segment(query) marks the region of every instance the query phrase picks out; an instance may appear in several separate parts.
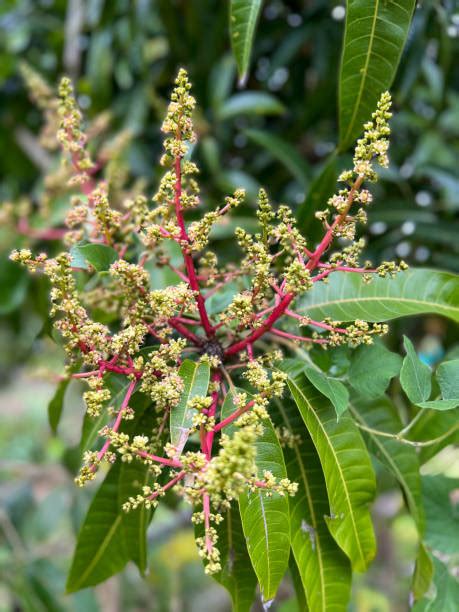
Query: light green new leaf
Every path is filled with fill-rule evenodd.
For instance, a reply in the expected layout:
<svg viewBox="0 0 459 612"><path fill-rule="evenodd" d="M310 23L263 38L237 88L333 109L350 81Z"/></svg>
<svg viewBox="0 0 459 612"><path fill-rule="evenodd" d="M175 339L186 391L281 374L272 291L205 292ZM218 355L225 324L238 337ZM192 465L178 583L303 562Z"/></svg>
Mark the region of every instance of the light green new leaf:
<svg viewBox="0 0 459 612"><path fill-rule="evenodd" d="M420 535L423 535L425 523L421 484L419 459L415 448L401 443L392 438L380 436L364 431L363 435L372 454L391 472L398 482L403 492L408 508L416 523ZM350 409L352 414L358 423L370 428L396 434L404 427L393 405L388 398L383 397L371 402L361 399L352 400Z"/></svg>
<svg viewBox="0 0 459 612"><path fill-rule="evenodd" d="M275 409L279 416L279 424L287 429L292 435L292 445L284 449L288 477L298 484L298 493L289 501L291 526L292 550L305 591L310 610L317 612L338 611L345 612L350 597L351 577L351 570L349 561L329 532L325 518L329 511L327 491L322 469L317 453L299 412L292 403L283 400L276 402ZM336 576L340 577L338 582Z"/></svg>
<svg viewBox="0 0 459 612"><path fill-rule="evenodd" d="M242 524L251 561L259 582L263 601L268 602L274 598L288 566L290 540L289 499L274 493L270 498L261 488L253 492L244 493L240 496L239 502ZM263 435L256 440L256 463L259 477L263 479L263 471L268 470L277 478L281 479L287 476L282 450L275 432L269 420L264 420L263 425L264 429Z"/></svg>
<svg viewBox="0 0 459 612"><path fill-rule="evenodd" d="M310 169L296 148L281 138L265 131L251 129L244 132L248 137L252 141L266 149L272 156L285 166L285 167L298 181L304 188L307 184L307 180L310 175Z"/></svg>
<svg viewBox="0 0 459 612"><path fill-rule="evenodd" d="M234 612L249 612L255 597L255 590L257 583L257 578L252 567L243 532L239 510L235 503L230 508L224 515L224 520L216 527L218 535L218 548L220 552L220 562L223 569L212 577L230 593Z"/></svg>
<svg viewBox="0 0 459 612"><path fill-rule="evenodd" d="M329 401L316 390L302 374L296 378L289 377L288 384L294 400L298 407L318 453L325 477L330 505L330 515L327 519L328 528L338 544L351 560L354 570L365 571L376 552L376 545L371 517L368 506L374 498L376 488L375 477L371 462L363 440L352 418L345 415L337 423L335 412Z"/></svg>
<svg viewBox="0 0 459 612"><path fill-rule="evenodd" d="M79 533L75 551L67 582L67 592L74 592L86 587L96 585L122 570L129 559L124 540L121 536L121 526L124 514L119 503L118 490L121 462L116 462L110 470L94 497Z"/></svg>
<svg viewBox="0 0 459 612"><path fill-rule="evenodd" d="M420 542L412 582L411 589L415 600L421 599L428 590L431 584L433 576L433 562L426 548L422 542Z"/></svg>
<svg viewBox="0 0 459 612"><path fill-rule="evenodd" d="M230 5L230 31L232 48L238 67L240 82L244 83L247 77L254 35L256 26L262 5L262 0L231 0Z"/></svg>
<svg viewBox="0 0 459 612"><path fill-rule="evenodd" d="M436 378L440 387L442 398L445 400L452 400L459 399L459 359L453 359L455 360L445 361L439 365L436 372Z"/></svg>
<svg viewBox="0 0 459 612"><path fill-rule="evenodd" d="M426 516L426 528L425 541L428 546L445 554L452 555L459 553L459 505L457 501L453 501L453 492L459 491L459 479L450 478L440 474L433 476L423 476L422 482L424 501Z"/></svg>
<svg viewBox="0 0 459 612"><path fill-rule="evenodd" d="M444 316L459 322L459 275L420 268L401 272L394 278L374 278L370 284L363 283L361 275L337 272L330 275L329 284L318 283L298 301L297 311L316 320L322 320L326 317L342 321L361 319L368 321L386 321L405 316L432 313Z"/></svg>
<svg viewBox="0 0 459 612"><path fill-rule="evenodd" d="M172 408L170 415L170 426L171 442L173 446L177 448L178 454L182 451L188 437L189 431L192 425L192 421L195 411L188 407L188 402L193 398L197 396L206 396L210 378L210 366L206 363L196 363L188 359L184 360L179 370L179 374L184 383L184 389L177 405Z"/></svg>
<svg viewBox="0 0 459 612"><path fill-rule="evenodd" d="M403 361L400 373L400 382L402 387L408 398L412 403L417 404L425 402L429 399L431 392L431 380L432 374L430 368L424 363L418 357L411 341L404 335L404 346L407 354Z"/></svg>
<svg viewBox="0 0 459 612"><path fill-rule="evenodd" d="M375 108L380 95L391 86L408 33L416 0L347 0L346 21L339 85L340 150L345 150L361 132L363 123L368 120Z"/></svg>
<svg viewBox="0 0 459 612"><path fill-rule="evenodd" d="M216 113L218 120L225 120L237 117L243 114L250 115L279 115L285 112L285 108L281 102L274 96L265 92L251 91L244 92L235 94L223 102Z"/></svg>
<svg viewBox="0 0 459 612"><path fill-rule="evenodd" d="M56 433L62 413L65 394L70 381L70 379L68 378L61 381L58 386L54 395L50 401L48 405L48 418L49 424L53 433Z"/></svg>
<svg viewBox="0 0 459 612"><path fill-rule="evenodd" d="M316 389L330 400L335 408L337 421L340 417L347 409L349 401L349 394L348 390L343 383L326 375L326 374L319 370L305 366L303 372Z"/></svg>
<svg viewBox="0 0 459 612"><path fill-rule="evenodd" d="M361 395L370 398L374 398L383 395L391 379L399 373L402 361L401 357L397 354L390 351L381 343L376 343L372 345L366 345L359 347L353 352L351 364L348 373L348 379L353 388Z"/></svg>

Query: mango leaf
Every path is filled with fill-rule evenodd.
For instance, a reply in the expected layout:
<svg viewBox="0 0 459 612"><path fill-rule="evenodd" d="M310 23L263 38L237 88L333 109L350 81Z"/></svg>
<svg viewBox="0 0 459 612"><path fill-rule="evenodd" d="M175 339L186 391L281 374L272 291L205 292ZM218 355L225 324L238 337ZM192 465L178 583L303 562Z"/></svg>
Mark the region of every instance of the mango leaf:
<svg viewBox="0 0 459 612"><path fill-rule="evenodd" d="M404 346L407 354L403 361L400 373L400 382L402 387L408 398L412 403L417 404L424 402L429 399L431 392L431 378L432 374L430 368L420 360L409 338L404 335Z"/></svg>
<svg viewBox="0 0 459 612"><path fill-rule="evenodd" d="M253 571L244 536L238 507L234 502L224 515L224 520L217 526L218 540L222 570L218 573L213 575L214 579L222 585L229 593L232 599L233 612L249 612L255 597L255 590L257 583L257 577Z"/></svg>
<svg viewBox="0 0 459 612"><path fill-rule="evenodd" d="M411 588L414 599L417 600L421 599L429 589L433 576L433 562L424 544L420 541Z"/></svg>
<svg viewBox="0 0 459 612"><path fill-rule="evenodd" d="M59 383L56 390L54 395L50 401L48 405L48 419L50 427L53 433L56 433L60 420L63 408L64 399L65 393L69 384L70 380L68 377Z"/></svg>
<svg viewBox="0 0 459 612"><path fill-rule="evenodd" d="M251 115L279 115L285 112L285 108L281 102L274 96L264 92L249 91L235 94L224 102L222 104L218 110L216 115L219 120L226 120L237 117L244 114Z"/></svg>
<svg viewBox="0 0 459 612"><path fill-rule="evenodd" d="M423 476L422 481L423 492L426 517L426 528L425 541L428 546L445 554L451 555L459 553L459 505L456 498L454 502L453 493L457 493L459 489L459 479L455 478L450 478L440 474L433 476Z"/></svg>
<svg viewBox="0 0 459 612"><path fill-rule="evenodd" d="M119 255L113 248L107 245L89 243L91 244L77 244L72 247L71 251L72 260L71 265L79 268L88 269L87 262L93 266L98 272L106 270L118 259Z"/></svg>
<svg viewBox="0 0 459 612"><path fill-rule="evenodd" d="M314 213L321 208L325 206L328 200L334 193L338 176L338 166L335 151L326 162L320 172L312 181L309 186L308 194L304 202L300 204L296 212L299 228L303 231L309 230L310 225L314 218Z"/></svg>
<svg viewBox="0 0 459 612"><path fill-rule="evenodd" d="M441 395L444 400L454 400L459 398L459 359L454 359L452 360L443 362L438 367L436 373L436 378L440 387Z"/></svg>
<svg viewBox="0 0 459 612"><path fill-rule="evenodd" d="M405 316L432 313L444 316L459 322L459 275L420 268L408 270L398 274L395 278L374 278L370 284L365 284L359 274L353 274L337 272L330 275L329 284L318 283L298 301L298 311L316 320L321 320L327 316L335 320L348 321L359 319L370 321L386 321Z"/></svg>
<svg viewBox="0 0 459 612"><path fill-rule="evenodd" d="M10 260L2 255L0 258L0 284L1 288L0 295L0 315L6 315L13 311L22 304L26 296L28 287L30 280L30 276L27 271L17 263Z"/></svg>
<svg viewBox="0 0 459 612"><path fill-rule="evenodd" d="M424 598L415 604L411 611L416 612L457 612L457 603L459 599L459 582L456 577L451 574L447 566L437 558L433 556L435 594L433 598Z"/></svg>
<svg viewBox="0 0 459 612"><path fill-rule="evenodd" d="M350 597L351 577L351 570L349 561L330 534L324 517L329 513L329 508L326 485L321 465L312 441L297 409L291 402L277 401L275 407L279 417L279 424L287 429L292 436L292 443L284 451L288 477L298 484L298 492L289 500L292 544L292 552L305 590L309 608L314 611L320 612L330 610L345 611ZM339 574L340 580L335 580Z"/></svg>
<svg viewBox="0 0 459 612"><path fill-rule="evenodd" d="M260 130L251 129L244 132L248 137L251 140L264 148L289 171L292 176L297 179L300 184L305 188L310 172L309 167L296 149L286 141L276 135Z"/></svg>
<svg viewBox="0 0 459 612"><path fill-rule="evenodd" d="M241 495L239 499L239 505L243 529L250 558L259 582L263 601L267 603L274 598L288 566L290 541L289 499L274 493L270 498L261 488L253 492L248 492ZM263 434L255 443L257 452L256 461L259 477L263 478L263 471L268 470L278 479L286 478L287 474L281 447L273 427L269 420L264 420L263 425L264 429Z"/></svg>
<svg viewBox="0 0 459 612"><path fill-rule="evenodd" d="M340 417L347 409L349 401L349 392L343 383L326 375L326 374L317 369L305 366L303 372L316 389L330 400L335 408L337 421Z"/></svg>
<svg viewBox="0 0 459 612"><path fill-rule="evenodd" d="M446 434L440 441L434 444L420 448L419 453L420 461L422 465L439 452L443 448L451 444L459 444L459 408L451 411L442 412L430 410L424 410L418 421L413 426L407 436L410 439L416 441L425 441L438 438ZM451 432L449 436L447 432Z"/></svg>
<svg viewBox="0 0 459 612"><path fill-rule="evenodd" d="M363 435L371 452L389 471L397 480L403 492L407 506L416 523L420 536L424 531L425 524L420 473L420 466L416 450L414 447L403 444L392 438L380 436L364 431ZM404 427L393 405L388 398L383 397L370 403L362 398L352 400L350 410L356 421L364 426L394 434L398 432Z"/></svg>
<svg viewBox="0 0 459 612"><path fill-rule="evenodd" d="M86 587L96 585L122 570L129 559L124 540L121 535L121 526L124 514L119 503L118 490L121 462L117 461L112 467L94 497L79 533L76 547L69 574L66 588L68 593L74 592Z"/></svg>
<svg viewBox="0 0 459 612"><path fill-rule="evenodd" d="M396 2L357 0L347 0L346 21L339 85L340 150L346 149L359 134L365 121L369 119L381 94L391 86L407 36L416 2L412 0L400 0Z"/></svg>
<svg viewBox="0 0 459 612"><path fill-rule="evenodd" d="M391 379L399 373L402 361L401 357L397 354L390 351L381 343L376 343L372 345L358 347L353 353L351 364L348 373L348 378L349 382L359 395L370 398L374 398L383 395Z"/></svg>
<svg viewBox="0 0 459 612"><path fill-rule="evenodd" d="M177 405L172 408L170 415L170 432L172 445L177 448L178 454L180 454L187 440L193 417L195 411L188 407L188 402L193 398L197 396L206 396L210 378L210 366L206 363L196 363L188 359L184 360L179 370L179 374L184 383L184 389Z"/></svg>
<svg viewBox="0 0 459 612"><path fill-rule="evenodd" d="M351 560L353 568L358 571L365 571L376 552L376 546L374 532L368 505L374 498L376 488L375 477L369 456L362 438L352 418L345 415L337 423L335 412L329 401L316 390L302 374L296 378L288 377L288 384L293 398L298 407L318 453L324 474L330 503L330 516L326 519L329 530L338 544Z"/></svg>
<svg viewBox="0 0 459 612"><path fill-rule="evenodd" d="M249 65L254 35L256 26L262 5L262 0L231 0L230 5L230 31L232 48L238 67L239 76L241 84L246 82Z"/></svg>
<svg viewBox="0 0 459 612"><path fill-rule="evenodd" d="M459 399L451 400L444 400L438 399L440 400L432 400L418 403L415 405L423 409L430 409L442 411L453 410L459 406Z"/></svg>
<svg viewBox="0 0 459 612"><path fill-rule="evenodd" d="M308 612L309 609L303 584L299 570L297 564L293 555L290 555L289 562L289 570L296 597L297 610L300 611ZM288 611L290 608L287 608Z"/></svg>

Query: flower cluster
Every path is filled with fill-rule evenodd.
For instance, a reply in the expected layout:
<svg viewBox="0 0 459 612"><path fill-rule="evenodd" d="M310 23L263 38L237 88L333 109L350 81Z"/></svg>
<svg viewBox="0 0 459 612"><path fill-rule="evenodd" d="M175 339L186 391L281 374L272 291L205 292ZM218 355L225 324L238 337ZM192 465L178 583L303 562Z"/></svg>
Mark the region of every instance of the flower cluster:
<svg viewBox="0 0 459 612"><path fill-rule="evenodd" d="M112 262L101 271L92 266L78 273L86 278L77 284L72 256L65 252L53 258L26 249L12 253L12 259L48 276L51 286L52 317L74 369L70 375L87 381L88 388L84 394L88 418L106 419L99 433L103 443L85 454L85 462L76 482L81 485L94 478L102 463L138 461L148 469L149 482L123 504L124 511L134 511L140 504L152 509L171 488L194 506L193 521L204 529L196 544L210 574L220 570L217 528L232 500L255 491L266 496L296 494L297 484L258 466L257 446L266 429L272 427L269 402L282 397L287 376L274 367L282 355L279 345L294 351L297 344L328 346L365 344L387 331L387 326L360 320L345 324L328 319L317 321L295 311L295 301L337 271L361 274L365 280L394 274L406 266L387 261L374 269L370 262L359 263L365 242L355 239L357 223L366 221L365 208L372 200L363 183L376 180L374 164L387 165L390 97L384 93L356 148L353 169L340 175L345 186L329 200L327 209L317 214L324 224L324 238L311 250L288 206L273 206L264 190L259 191L257 214L260 229L253 234L240 227L234 233L242 259L219 265L218 255L209 248L212 229L226 215L244 203L244 190L238 190L221 205L188 223L187 214L200 204L196 165L186 157L190 143L195 141L192 118L195 103L185 70L180 70L162 129L166 136L161 164L166 167L157 192L152 198L112 191L110 182L98 175L100 161L92 161L82 120L69 79L61 81L59 109L59 140L73 170L72 186L79 185L83 193L71 197L71 208L67 216L68 244L80 239L109 253ZM155 425L142 429L137 408L139 396L143 398ZM125 380L122 393L111 393L114 378ZM290 447L300 442L284 431L279 437ZM219 307L210 308L211 298L223 292ZM49 91L40 86L36 93L40 100L49 97ZM172 419L181 436L172 435ZM336 238L341 239L337 250L331 249Z"/></svg>

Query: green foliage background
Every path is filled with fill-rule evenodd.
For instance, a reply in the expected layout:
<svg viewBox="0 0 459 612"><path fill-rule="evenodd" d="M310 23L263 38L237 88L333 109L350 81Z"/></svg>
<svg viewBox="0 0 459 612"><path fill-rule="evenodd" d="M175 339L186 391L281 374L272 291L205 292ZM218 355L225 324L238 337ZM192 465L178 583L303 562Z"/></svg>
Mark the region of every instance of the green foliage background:
<svg viewBox="0 0 459 612"><path fill-rule="evenodd" d="M338 78L343 31L341 5L322 0L314 2L267 0L261 12L245 89L239 89L236 64L232 57L227 3L220 0L86 0L3 0L0 7L0 148L0 199L16 202L23 193L38 194L40 173L23 138L36 134L42 118L30 101L18 71L20 61L27 61L53 85L64 72L75 80L80 102L89 118L109 108L114 133L127 126L135 135L125 158L134 177L146 177L148 190L155 188L161 141L159 129L171 83L179 65L188 68L200 110L196 120L199 142L194 153L202 171L203 200L210 208L236 186L246 187L249 197L238 223L250 223L251 209L259 185L266 186L273 200L288 202L298 213L304 227L312 238L319 231L309 212L334 190L336 172L348 162L349 152L336 152L338 133ZM1 382L9 384L2 393L2 437L0 541L0 609L8 610L16 601L25 610L99 610L105 595L89 590L64 601L62 593L73 535L87 503L74 493L71 477L76 455L48 433L44 410L51 388L30 378L32 371L59 371L61 358L47 341L43 323L47 306L44 286L7 264L7 255L20 239L0 226L0 298ZM416 11L392 92L395 104L390 166L374 191L376 204L370 213L368 254L376 261L400 255L410 263L459 272L459 173L459 39L458 10L453 0L425 0ZM228 609L223 591L201 575L190 532L182 528L180 516L167 509L151 537L150 574L144 585L129 568L105 597L118 597L120 609L170 610L173 601L184 610ZM392 482L382 477L384 494L396 508L387 518L385 505L377 519L382 534L392 536L369 575L358 581L353 602L354 610L405 610L401 594L407 590L406 570L415 557L415 528L408 516L399 512ZM421 342L428 360L457 349L458 327L434 317L393 323L388 345L397 350L402 331ZM69 416L62 427L70 447L76 417ZM65 401L77 402L77 388ZM224 253L227 234L219 236ZM64 468L55 473L56 458ZM428 469L444 470L444 462Z"/></svg>

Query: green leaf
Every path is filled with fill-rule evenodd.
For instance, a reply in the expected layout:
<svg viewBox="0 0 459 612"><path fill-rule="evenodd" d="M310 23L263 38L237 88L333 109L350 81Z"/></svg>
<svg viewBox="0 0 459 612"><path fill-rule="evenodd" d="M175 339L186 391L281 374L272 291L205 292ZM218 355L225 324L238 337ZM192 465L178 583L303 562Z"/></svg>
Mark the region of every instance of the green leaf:
<svg viewBox="0 0 459 612"><path fill-rule="evenodd" d="M435 439L450 432L452 433L435 444L420 448L419 453L421 464L423 464L438 453L441 449L451 444L459 444L459 429L458 425L459 419L459 409L442 412L431 410L424 410L418 421L412 427L408 435L409 439L416 441L425 441Z"/></svg>
<svg viewBox="0 0 459 612"><path fill-rule="evenodd" d="M455 554L459 553L459 506L457 500L453 502L453 492L459 491L459 479L455 478L450 478L440 474L433 476L423 476L422 482L424 501L426 516L426 527L425 542L431 548L445 554Z"/></svg>
<svg viewBox="0 0 459 612"><path fill-rule="evenodd" d="M178 454L180 454L187 440L195 411L188 407L189 400L197 396L206 396L210 378L210 366L206 363L196 363L186 358L180 367L179 374L184 383L184 388L180 400L177 405L172 408L170 415L170 432L172 445L177 448Z"/></svg>
<svg viewBox="0 0 459 612"><path fill-rule="evenodd" d="M118 461L113 465L92 501L78 536L77 544L67 582L67 592L74 592L86 587L96 585L122 570L128 561L129 557L121 533L121 527L124 514L120 506L118 496L118 490L121 462Z"/></svg>
<svg viewBox="0 0 459 612"><path fill-rule="evenodd" d="M301 611L308 612L309 609L303 584L299 570L297 564L293 555L290 555L289 562L289 569L291 578L295 593L297 606L296 610Z"/></svg>
<svg viewBox="0 0 459 612"><path fill-rule="evenodd" d="M254 115L281 115L286 109L277 98L270 94L264 92L248 91L247 92L237 93L225 101L218 110L217 114L217 118L222 121L237 117L243 114Z"/></svg>
<svg viewBox="0 0 459 612"><path fill-rule="evenodd" d="M383 344L378 342L372 345L359 347L354 351L350 367L348 373L348 379L353 388L361 395L370 398L374 398L383 395L391 379L399 373L402 361L399 355L388 350Z"/></svg>
<svg viewBox="0 0 459 612"><path fill-rule="evenodd" d="M436 378L440 387L441 395L444 400L455 400L459 398L459 359L453 359L455 360L445 361L439 365L436 372Z"/></svg>
<svg viewBox="0 0 459 612"><path fill-rule="evenodd" d="M238 507L234 502L224 515L224 520L216 527L218 535L218 548L220 552L220 559L222 570L218 573L213 575L214 579L222 585L231 595L234 612L249 612L255 597L255 590L257 583L257 577L253 571L244 536Z"/></svg>
<svg viewBox="0 0 459 612"><path fill-rule="evenodd" d="M303 158L299 153L296 148L281 138L268 132L254 129L249 129L244 132L248 137L252 141L266 149L272 156L275 159L282 163L291 174L305 188L308 178L310 174L310 170Z"/></svg>
<svg viewBox="0 0 459 612"><path fill-rule="evenodd" d="M316 320L322 320L326 317L342 321L361 319L368 321L386 321L405 316L432 313L444 316L459 322L459 275L420 268L408 270L399 274L394 278L374 278L370 284L365 284L360 275L338 272L331 274L329 284L318 283L298 301L297 311L305 314Z"/></svg>
<svg viewBox="0 0 459 612"><path fill-rule="evenodd" d="M429 599L425 598L420 601L412 608L413 612L457 612L457 603L459 600L459 581L449 571L447 566L434 556L433 558L435 595L433 599Z"/></svg>
<svg viewBox="0 0 459 612"><path fill-rule="evenodd" d="M334 193L338 176L338 166L336 158L336 153L333 153L325 163L319 174L315 177L309 186L308 194L304 202L298 208L296 214L299 228L303 231L308 230L311 223L314 219L314 213L319 210L321 206L323 207L328 200Z"/></svg>
<svg viewBox="0 0 459 612"><path fill-rule="evenodd" d="M415 404L419 407L423 409L430 409L442 411L453 410L459 406L459 398L454 400L433 400L422 402Z"/></svg>
<svg viewBox="0 0 459 612"><path fill-rule="evenodd" d="M400 373L400 382L402 387L408 398L412 403L417 404L424 402L429 399L431 392L431 378L432 374L430 368L420 360L409 338L404 335L404 346L407 354L403 361Z"/></svg>
<svg viewBox="0 0 459 612"><path fill-rule="evenodd" d="M294 400L298 407L318 453L324 474L330 503L330 516L326 519L329 530L339 545L351 560L354 570L365 571L376 552L375 538L370 514L368 506L374 498L376 487L374 472L363 440L352 418L345 415L337 423L335 411L328 401L302 375L294 379L289 377L288 384Z"/></svg>
<svg viewBox="0 0 459 612"><path fill-rule="evenodd" d="M270 498L261 488L259 490L242 494L239 499L239 504L243 529L246 539L249 555L259 582L263 601L267 603L274 598L288 566L290 541L289 499L274 493ZM255 444L257 452L256 461L259 476L262 477L264 470L268 470L278 479L286 478L287 474L281 447L273 427L269 420L264 420L263 424L264 430L262 436L257 439Z"/></svg>
<svg viewBox="0 0 459 612"><path fill-rule="evenodd" d="M407 506L416 523L420 535L422 536L425 524L420 473L420 466L416 450L414 447L403 444L392 438L380 436L364 431L363 435L371 452L393 475L398 482L403 492ZM360 398L352 401L350 409L357 422L370 428L395 434L402 430L403 425L393 405L388 398L383 398L370 402Z"/></svg>
<svg viewBox="0 0 459 612"><path fill-rule="evenodd" d="M26 297L27 289L30 281L30 277L27 271L17 263L11 261L7 258L2 256L0 260L0 284L1 288L0 295L0 315L6 315L10 313L20 306Z"/></svg>
<svg viewBox="0 0 459 612"><path fill-rule="evenodd" d="M231 0L230 7L230 31L232 48L238 66L238 70L241 84L246 81L249 65L255 29L262 5L262 0Z"/></svg>
<svg viewBox="0 0 459 612"><path fill-rule="evenodd" d="M321 465L312 441L299 413L291 402L277 401L276 410L280 417L280 424L292 434L292 443L284 449L288 477L298 484L298 492L289 501L291 526L292 550L305 591L309 607L314 612L324 612L328 610L345 611L350 597L351 577L350 563L329 532L325 517L330 512L325 481ZM336 582L336 575L341 578Z"/></svg>
<svg viewBox="0 0 459 612"><path fill-rule="evenodd" d="M363 125L370 117L381 94L391 86L407 36L416 2L412 0L400 0L392 2L383 0L347 0L346 21L339 85L340 150L346 149L360 133Z"/></svg>
<svg viewBox="0 0 459 612"><path fill-rule="evenodd" d="M337 421L340 417L347 409L349 401L349 393L344 384L339 381L328 376L320 370L305 366L303 372L316 389L330 400L335 408Z"/></svg>
<svg viewBox="0 0 459 612"><path fill-rule="evenodd" d="M422 542L420 542L416 562L411 589L415 600L421 599L428 590L431 584L433 576L433 562L426 548Z"/></svg>
<svg viewBox="0 0 459 612"><path fill-rule="evenodd" d="M61 381L58 386L54 395L50 401L48 405L48 418L49 424L53 433L56 433L60 420L62 412L65 393L69 384L70 379L68 378Z"/></svg>
<svg viewBox="0 0 459 612"><path fill-rule="evenodd" d="M88 269L87 262L93 266L98 272L106 270L117 260L119 256L115 249L107 245L101 244L92 244L76 244L71 249L72 260L71 265L79 268Z"/></svg>

